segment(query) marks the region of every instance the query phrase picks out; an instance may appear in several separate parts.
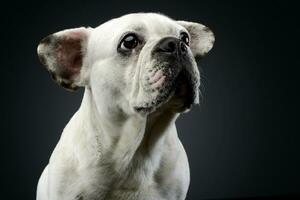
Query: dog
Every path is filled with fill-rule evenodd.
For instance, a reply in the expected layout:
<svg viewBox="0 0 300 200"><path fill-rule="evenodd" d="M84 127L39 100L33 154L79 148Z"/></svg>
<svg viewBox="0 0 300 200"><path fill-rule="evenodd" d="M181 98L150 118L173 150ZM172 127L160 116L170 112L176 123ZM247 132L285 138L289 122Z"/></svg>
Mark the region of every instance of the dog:
<svg viewBox="0 0 300 200"><path fill-rule="evenodd" d="M59 85L68 90L73 91L80 87L85 87L81 105L64 129L62 135L51 156L49 163L45 168L39 180L37 188L37 200L182 200L186 198L190 180L189 164L184 148L178 137L175 122L180 113L189 111L191 106L199 102L199 95L200 75L196 61L210 51L214 43L214 35L210 29L199 23L184 21L176 21L164 15L155 13L134 13L110 20L96 28L84 27L64 30L45 37L39 44L37 50L39 59Z"/></svg>

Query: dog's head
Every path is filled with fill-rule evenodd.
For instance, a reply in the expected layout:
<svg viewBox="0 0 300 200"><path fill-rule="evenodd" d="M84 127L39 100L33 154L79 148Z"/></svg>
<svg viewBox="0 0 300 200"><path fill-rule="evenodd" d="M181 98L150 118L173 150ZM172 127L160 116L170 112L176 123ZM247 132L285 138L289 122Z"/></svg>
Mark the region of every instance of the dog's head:
<svg viewBox="0 0 300 200"><path fill-rule="evenodd" d="M206 27L198 23L173 20L163 15L150 13L140 13L127 15L109 21L95 28L80 28L64 30L44 38L38 46L38 54L41 61L47 68L55 81L68 90L74 90L82 85L91 90L96 105L102 110L110 110L115 107L127 114L140 113L150 113L162 107L167 106L177 112L181 112L190 108L191 104L198 103L200 79L195 57L202 57L212 48L214 41L213 33Z"/></svg>

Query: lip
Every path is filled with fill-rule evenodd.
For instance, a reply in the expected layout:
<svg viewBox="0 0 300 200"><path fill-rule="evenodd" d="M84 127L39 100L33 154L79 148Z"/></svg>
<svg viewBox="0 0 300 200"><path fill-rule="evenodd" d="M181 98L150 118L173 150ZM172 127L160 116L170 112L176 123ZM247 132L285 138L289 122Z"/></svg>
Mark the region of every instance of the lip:
<svg viewBox="0 0 300 200"><path fill-rule="evenodd" d="M173 108L180 111L183 111L191 108L195 101L196 93L195 88L195 84L192 80L192 75L186 70L181 70L177 76L171 83L170 89L167 90L170 92L166 92L164 96L160 96L156 101L157 103L154 105L148 106L136 106L135 105L134 110L139 113L150 113L161 107L162 105L167 104L170 102Z"/></svg>
<svg viewBox="0 0 300 200"><path fill-rule="evenodd" d="M192 84L191 76L187 71L183 70L178 76L175 83L175 92L174 97L177 98L184 100L183 101L183 107L188 108L190 108L193 103L194 103L195 93L193 83Z"/></svg>

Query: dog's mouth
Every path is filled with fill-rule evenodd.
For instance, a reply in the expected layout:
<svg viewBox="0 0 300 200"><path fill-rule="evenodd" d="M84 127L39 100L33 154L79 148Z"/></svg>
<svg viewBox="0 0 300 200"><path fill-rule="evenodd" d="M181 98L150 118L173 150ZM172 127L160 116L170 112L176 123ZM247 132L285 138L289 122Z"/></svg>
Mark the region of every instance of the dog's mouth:
<svg viewBox="0 0 300 200"><path fill-rule="evenodd" d="M148 113L152 112L161 108L168 108L172 109L176 112L182 112L191 108L192 105L196 102L197 94L197 84L195 80L190 73L186 70L182 70L177 76L171 83L169 88L165 88L165 90L164 95L159 96L156 100L156 104L152 104L151 106L144 106L134 107L135 110L140 113Z"/></svg>
<svg viewBox="0 0 300 200"><path fill-rule="evenodd" d="M195 83L192 80L191 75L186 71L184 70L181 72L180 73L175 81L175 88L173 98L172 96L171 101L174 99L177 103L179 100L179 107L180 107L184 109L190 109L192 105L195 101L196 95L195 87ZM180 102L182 102L182 105L180 105Z"/></svg>

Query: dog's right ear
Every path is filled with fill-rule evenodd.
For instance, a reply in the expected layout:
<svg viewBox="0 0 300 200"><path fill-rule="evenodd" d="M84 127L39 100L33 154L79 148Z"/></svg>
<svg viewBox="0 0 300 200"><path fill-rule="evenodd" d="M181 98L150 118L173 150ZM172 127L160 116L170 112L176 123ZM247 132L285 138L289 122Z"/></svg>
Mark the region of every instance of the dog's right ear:
<svg viewBox="0 0 300 200"><path fill-rule="evenodd" d="M83 77L81 74L81 70L84 63L83 63L87 48L87 42L90 34L91 28L87 28L81 27L82 28L69 29L58 32L48 36L41 40L38 46L37 51L40 62L45 65L47 69L50 73L53 79L60 85L68 90L75 91L79 86L83 86L85 81L84 82Z"/></svg>
<svg viewBox="0 0 300 200"><path fill-rule="evenodd" d="M213 32L207 27L199 23L192 22L186 21L177 21L177 23L184 27L189 33L191 38L190 39L190 47L192 51L194 56L200 58L207 54L212 48L214 44L215 40L215 38Z"/></svg>

